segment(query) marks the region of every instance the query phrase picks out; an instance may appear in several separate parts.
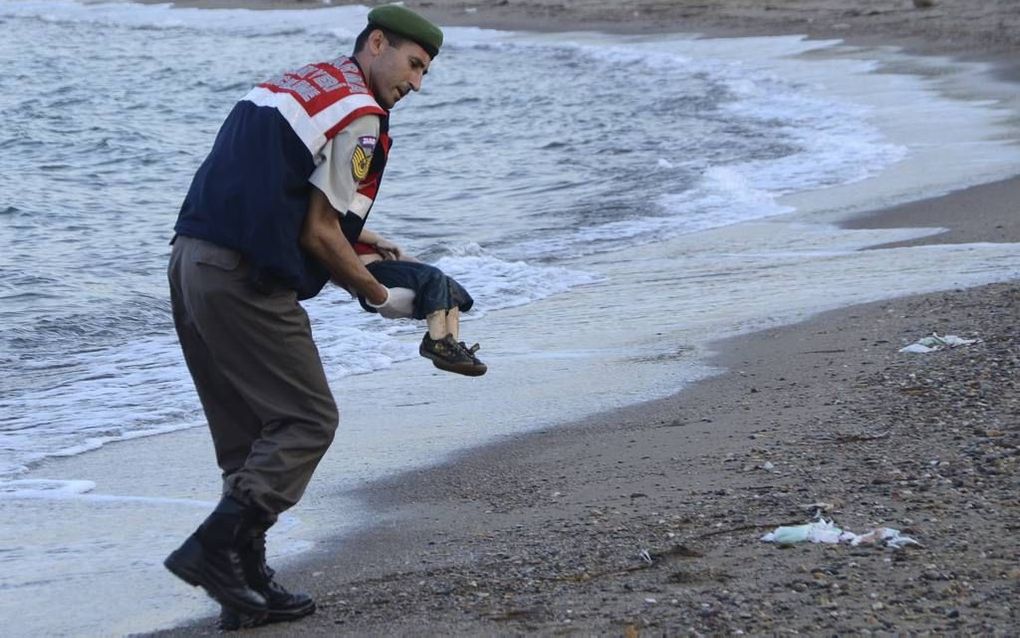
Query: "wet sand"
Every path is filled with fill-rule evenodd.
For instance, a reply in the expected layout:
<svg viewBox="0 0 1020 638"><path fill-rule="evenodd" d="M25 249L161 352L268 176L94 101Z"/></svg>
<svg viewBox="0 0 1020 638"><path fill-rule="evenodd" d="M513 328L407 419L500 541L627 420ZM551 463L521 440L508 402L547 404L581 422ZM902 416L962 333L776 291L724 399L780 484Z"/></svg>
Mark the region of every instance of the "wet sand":
<svg viewBox="0 0 1020 638"><path fill-rule="evenodd" d="M315 552L280 575L281 583L313 593L321 609L300 623L256 628L249 635L604 635L893 633L1015 634L1020 573L1017 549L1017 466L1020 459L1020 401L1016 373L1020 358L1020 281L856 306L820 315L807 322L718 342L715 364L728 371L664 400L638 405L466 454L445 466L405 474L365 488L358 495L377 512L378 525ZM932 51L1000 56L1015 52L1018 29L999 31L1020 18L1002 2L980 3L979 17L945 27L946 13L965 11L956 3L943 2L923 15L909 3L856 2L857 16L832 1L754 3L608 2L510 2L480 4L464 21L492 27L494 20L541 21L546 28L590 28L639 11L625 28L684 30L692 23L734 33L843 32ZM1020 242L1020 179L1015 178L860 216L852 227L946 227L950 231L910 243ZM901 550L804 544L785 548L758 541L760 535L778 525L808 522L818 510L854 532L885 525L903 530L922 544ZM977 344L924 355L898 353L899 348L933 332L981 339ZM216 634L212 618L156 635L191 636ZM428 10L464 13L465 3L431 2Z"/></svg>

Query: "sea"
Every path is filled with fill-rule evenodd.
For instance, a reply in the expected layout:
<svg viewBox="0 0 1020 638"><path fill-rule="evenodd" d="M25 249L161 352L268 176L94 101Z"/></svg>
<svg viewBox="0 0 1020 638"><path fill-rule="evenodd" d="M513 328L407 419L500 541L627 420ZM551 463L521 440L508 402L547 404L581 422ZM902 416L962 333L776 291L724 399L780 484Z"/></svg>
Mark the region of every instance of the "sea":
<svg viewBox="0 0 1020 638"><path fill-rule="evenodd" d="M441 373L416 353L424 325L366 314L344 290L333 287L306 304L330 382L341 406L341 428L302 502L284 516L269 537L274 565L286 565L373 522L372 509L353 493L370 481L435 465L478 446L667 395L718 371L704 364L714 339L799 321L832 308L909 294L978 285L1020 277L1020 245L982 243L865 250L869 246L937 233L940 229L844 230L838 222L857 213L1020 174L1016 86L999 85L986 65L803 37L707 38L691 34L524 33L452 26L420 92L404 99L392 112L393 155L369 225L460 280L477 300L462 326L462 339L478 343L489 374L472 379ZM211 600L165 573L161 561L199 523L218 498L220 482L205 424L170 321L165 271L172 229L183 195L226 114L251 86L282 71L349 52L368 10L359 6L298 10L191 9L117 2L6 0L0 4L0 438L0 615L5 636L116 636L173 626L216 612ZM919 339L933 329L919 320Z"/></svg>

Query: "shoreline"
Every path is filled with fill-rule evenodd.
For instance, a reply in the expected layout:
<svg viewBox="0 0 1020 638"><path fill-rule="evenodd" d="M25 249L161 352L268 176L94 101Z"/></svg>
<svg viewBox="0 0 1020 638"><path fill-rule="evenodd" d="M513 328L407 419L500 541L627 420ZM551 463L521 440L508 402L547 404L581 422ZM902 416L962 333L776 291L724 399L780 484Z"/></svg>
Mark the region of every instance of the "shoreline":
<svg viewBox="0 0 1020 638"><path fill-rule="evenodd" d="M320 600L320 611L304 621L252 630L259 635L412 635L422 630L451 634L652 633L925 631L1008 634L1014 613L1008 597L1020 574L991 537L1015 535L1016 503L1011 503L1009 477L1016 469L1019 408L1005 371L1016 366L1019 341L1009 336L1020 309L1020 284L1015 282L909 297L829 311L801 323L723 340L710 363L727 370L671 396L468 451L443 465L381 481L354 493L378 513L378 524L343 540L321 545L279 575L284 584L309 590ZM871 249L939 243L1019 240L1020 176L860 215L840 225L849 228L948 227L945 233ZM811 512L801 506L819 501L834 505L826 514L855 532L881 523L907 530L926 546L894 553L873 549L804 545L785 550L758 542L758 536L779 524L808 522ZM928 355L899 355L898 348L933 331L984 338L980 345ZM907 50L991 59L1018 46L980 48L920 40ZM209 619L152 635L193 636L218 634ZM781 35L772 22L748 32L746 25L717 29L711 35ZM652 33L647 24L604 22L615 33ZM463 24L499 27L481 8ZM503 17L502 28L529 28L519 18ZM959 428L943 417L947 410L967 422ZM564 28L554 15L541 30ZM1015 60L1001 72L1016 79ZM977 216L960 224L958 210ZM815 26L810 37L833 37ZM587 29L596 21L564 22Z"/></svg>
<svg viewBox="0 0 1020 638"><path fill-rule="evenodd" d="M881 210L864 213L840 224L842 228L853 229L939 227L946 228L943 232L903 242L894 242L873 246L871 250L887 248L941 244L986 242L991 243L1014 242L1020 238L1020 208L1016 203L1016 197L1020 190L1020 175L1006 179L957 190L936 198L916 200ZM967 224L960 224L953 216L959 209L968 211Z"/></svg>

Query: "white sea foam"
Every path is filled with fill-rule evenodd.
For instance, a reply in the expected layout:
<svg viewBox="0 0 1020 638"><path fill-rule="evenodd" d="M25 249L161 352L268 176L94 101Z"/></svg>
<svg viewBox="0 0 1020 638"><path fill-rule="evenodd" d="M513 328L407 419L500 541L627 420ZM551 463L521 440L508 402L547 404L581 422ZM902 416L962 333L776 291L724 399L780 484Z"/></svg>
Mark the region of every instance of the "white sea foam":
<svg viewBox="0 0 1020 638"><path fill-rule="evenodd" d="M58 480L36 479L23 479L0 483L0 498L13 496L28 497L39 497L43 496L57 498L80 495L89 492L95 488L95 482L87 480Z"/></svg>
<svg viewBox="0 0 1020 638"><path fill-rule="evenodd" d="M528 304L569 290L576 287L598 282L603 278L598 274L553 266L543 266L523 261L506 261L487 256L478 244L469 244L455 249L454 253L440 259L436 265L444 271L465 284L475 299L481 315L487 312Z"/></svg>
<svg viewBox="0 0 1020 638"><path fill-rule="evenodd" d="M101 503L138 503L143 504L185 506L207 510L216 505L213 501L159 497L100 494L91 493L95 488L95 482L86 480L21 479L0 482L0 499L74 501Z"/></svg>
<svg viewBox="0 0 1020 638"><path fill-rule="evenodd" d="M693 188L680 192L661 195L650 208L657 214L651 215L636 214L626 219L578 230L574 235L536 239L524 243L521 248L528 254L539 257L558 255L580 256L669 239L678 235L691 233L789 212L792 208L778 204L776 200L778 193L755 187L752 175L740 166L708 168Z"/></svg>
<svg viewBox="0 0 1020 638"><path fill-rule="evenodd" d="M684 78L701 75L724 87L730 95L718 108L735 122L758 123L761 128L751 134L767 134L791 149L783 156L757 160L717 161L688 154L654 159L667 192L655 198L656 205L634 208L620 220L581 228L567 235L552 233L521 243L524 254L531 257L576 256L617 249L697 231L789 212L791 207L778 205L775 200L789 193L852 183L878 174L907 155L905 146L888 143L873 120L875 110L862 104L837 99L808 84L776 74L763 63L692 57L673 51L663 51L661 43L629 42L625 45L555 44L539 42L505 44L509 47L543 46L574 51L584 60L643 68L648 74L671 74L682 68ZM672 194L669 190L670 169L682 168L702 174L695 184ZM853 60L843 63L846 74L865 74L874 70L875 62ZM805 52L821 45L793 40L788 43L789 53Z"/></svg>
<svg viewBox="0 0 1020 638"><path fill-rule="evenodd" d="M169 334L163 337L137 340L106 349L61 355L61 363L80 370L77 374L63 377L58 384L23 390L3 399L7 414L0 437L0 478L20 475L44 458L74 456L112 443L205 425L175 339ZM410 320L394 322L366 312L344 291L334 288L307 303L313 320L313 329L323 362L332 380L386 369L396 363L417 357L417 342L406 335L422 331L421 322ZM464 317L467 322L494 310L522 305L598 280L597 276L585 272L518 262L507 262L491 256L476 244L453 248L435 264L462 282L476 300L476 309ZM34 362L44 369L54 362Z"/></svg>
<svg viewBox="0 0 1020 638"><path fill-rule="evenodd" d="M195 407L181 408L190 404L191 386L186 370L178 364L180 359L175 340L168 335L160 338L133 341L123 346L92 351L61 353L59 363L77 371L41 387L31 387L5 397L3 404L7 411L2 434L3 449L0 453L0 477L23 473L26 466L48 457L70 456L96 449L110 442L164 433L195 426L199 421Z"/></svg>
<svg viewBox="0 0 1020 638"><path fill-rule="evenodd" d="M767 76L750 81L744 77L727 83L741 98L726 105L726 110L738 117L779 122L779 132L800 147L799 152L783 158L740 163L736 168L746 174L755 187L776 195L856 182L876 174L907 155L907 149L900 145L888 143L873 120L874 110L862 104L837 101L790 89L790 82ZM860 65L858 72L869 72L872 65Z"/></svg>

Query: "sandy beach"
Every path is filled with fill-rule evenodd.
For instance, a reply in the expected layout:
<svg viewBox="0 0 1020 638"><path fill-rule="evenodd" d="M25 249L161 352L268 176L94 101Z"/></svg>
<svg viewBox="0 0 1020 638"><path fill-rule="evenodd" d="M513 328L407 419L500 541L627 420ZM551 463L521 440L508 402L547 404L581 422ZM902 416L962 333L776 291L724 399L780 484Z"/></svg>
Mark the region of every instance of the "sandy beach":
<svg viewBox="0 0 1020 638"><path fill-rule="evenodd" d="M910 634L1015 635L1017 625L1020 416L1016 371L1020 361L1020 281L844 308L797 324L718 342L713 363L725 372L671 397L539 432L464 455L454 462L371 485L357 494L377 512L377 526L315 551L279 576L282 583L315 595L320 611L299 623L248 629L249 635L525 635ZM1006 61L1020 49L1020 14L1009 0L974 3L937 1L932 9L916 9L911 1L838 3L832 0L688 2L551 0L464 2L407 2L443 23L546 30L689 31L735 35L800 33L905 47L916 52ZM1020 241L1020 177L865 214L845 225L854 228L944 227L948 232L894 245ZM801 544L785 547L759 541L761 535L780 525L807 523L818 513L857 533L884 526L897 528L921 543L899 550L868 546ZM934 332L979 340L970 345L924 354L900 353L899 349ZM219 633L209 617L157 636L199 636ZM312 2L234 2L218 6L295 6ZM1016 78L1016 66L1001 65L1002 75Z"/></svg>

